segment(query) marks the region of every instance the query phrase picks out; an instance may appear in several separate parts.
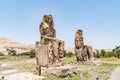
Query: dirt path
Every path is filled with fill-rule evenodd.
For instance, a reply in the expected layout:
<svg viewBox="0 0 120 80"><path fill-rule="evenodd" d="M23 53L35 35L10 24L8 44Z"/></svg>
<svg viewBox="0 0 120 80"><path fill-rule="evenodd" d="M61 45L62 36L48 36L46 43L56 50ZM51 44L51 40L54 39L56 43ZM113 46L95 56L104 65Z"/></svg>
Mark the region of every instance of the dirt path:
<svg viewBox="0 0 120 80"><path fill-rule="evenodd" d="M120 67L117 68L111 73L110 78L109 80L120 80Z"/></svg>
<svg viewBox="0 0 120 80"><path fill-rule="evenodd" d="M44 77L36 75L35 75L29 72L18 72L18 70L8 70L0 72L2 73L0 76L1 79L3 76L5 80L40 80Z"/></svg>
<svg viewBox="0 0 120 80"><path fill-rule="evenodd" d="M17 62L1 62L0 65L0 79L3 78L6 80L40 80L44 78L41 76L36 75L31 72L26 71L22 70L21 71L18 65L17 67ZM29 60L25 62L27 63L31 61L29 61ZM18 63L22 65L22 62L20 62Z"/></svg>

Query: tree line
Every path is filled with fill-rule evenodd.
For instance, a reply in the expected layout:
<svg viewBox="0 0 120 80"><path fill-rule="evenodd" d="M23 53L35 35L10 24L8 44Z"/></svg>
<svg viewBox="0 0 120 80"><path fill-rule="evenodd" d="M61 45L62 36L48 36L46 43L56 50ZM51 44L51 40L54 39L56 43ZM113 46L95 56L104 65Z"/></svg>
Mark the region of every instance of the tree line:
<svg viewBox="0 0 120 80"><path fill-rule="evenodd" d="M100 57L104 58L108 58L113 57L120 58L120 46L116 46L112 51L108 51L108 52L103 49L99 52L95 52L97 53L94 52L94 56L96 58L102 58Z"/></svg>

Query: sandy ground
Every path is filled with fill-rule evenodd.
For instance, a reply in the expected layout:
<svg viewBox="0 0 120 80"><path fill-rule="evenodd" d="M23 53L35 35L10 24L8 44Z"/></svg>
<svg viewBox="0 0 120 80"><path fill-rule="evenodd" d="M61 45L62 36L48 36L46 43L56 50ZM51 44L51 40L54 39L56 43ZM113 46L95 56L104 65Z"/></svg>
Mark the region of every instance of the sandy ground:
<svg viewBox="0 0 120 80"><path fill-rule="evenodd" d="M18 66L15 66L16 64L13 62L14 63L10 62L3 62L1 63L0 64L0 78L4 78L4 80L40 80L44 78L44 77L36 75L31 72L23 71L19 69L16 68ZM14 66L16 67L14 69Z"/></svg>
<svg viewBox="0 0 120 80"><path fill-rule="evenodd" d="M20 72L17 70L5 70L7 71L2 71L0 77L2 78L3 76L5 80L41 80L43 77L35 75L29 72Z"/></svg>
<svg viewBox="0 0 120 80"><path fill-rule="evenodd" d="M120 67L117 68L111 73L110 78L109 80L120 80Z"/></svg>

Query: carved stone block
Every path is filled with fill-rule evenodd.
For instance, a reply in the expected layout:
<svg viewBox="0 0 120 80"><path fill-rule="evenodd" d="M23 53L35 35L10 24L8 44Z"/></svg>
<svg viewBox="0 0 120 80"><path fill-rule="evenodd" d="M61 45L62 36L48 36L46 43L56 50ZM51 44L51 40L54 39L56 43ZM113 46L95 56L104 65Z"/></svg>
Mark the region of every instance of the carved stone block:
<svg viewBox="0 0 120 80"><path fill-rule="evenodd" d="M44 67L48 66L49 60L48 56L49 56L48 52L49 54L49 45L46 44L42 45L44 44L40 45L40 43L36 48L36 52L37 64L41 66L46 66Z"/></svg>

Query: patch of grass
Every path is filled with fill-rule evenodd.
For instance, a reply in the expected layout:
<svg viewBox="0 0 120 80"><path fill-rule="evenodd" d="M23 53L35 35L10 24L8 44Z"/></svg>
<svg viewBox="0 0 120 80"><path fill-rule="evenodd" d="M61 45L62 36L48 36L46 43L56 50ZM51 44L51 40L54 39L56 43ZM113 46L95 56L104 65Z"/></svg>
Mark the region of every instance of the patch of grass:
<svg viewBox="0 0 120 80"><path fill-rule="evenodd" d="M0 78L0 80L4 80L6 79Z"/></svg>
<svg viewBox="0 0 120 80"><path fill-rule="evenodd" d="M89 72L87 71L83 71L83 73L82 73L84 78L87 78L91 76Z"/></svg>
<svg viewBox="0 0 120 80"><path fill-rule="evenodd" d="M70 63L75 61L75 57L64 57L64 62L66 63Z"/></svg>
<svg viewBox="0 0 120 80"><path fill-rule="evenodd" d="M99 66L108 67L110 67L115 68L119 66L120 66L120 64L116 64L110 63L103 63Z"/></svg>
<svg viewBox="0 0 120 80"><path fill-rule="evenodd" d="M0 61L3 62L15 62L24 61L29 59L29 56L0 56Z"/></svg>
<svg viewBox="0 0 120 80"><path fill-rule="evenodd" d="M31 63L27 62L29 63L24 63L20 65L17 66L20 66L22 70L31 72L35 73L37 64L33 63Z"/></svg>
<svg viewBox="0 0 120 80"><path fill-rule="evenodd" d="M47 78L41 79L44 80L80 80L80 75L81 71L79 70L76 75L71 76L73 77L63 78L59 78L54 76L50 76ZM90 77L91 76L89 72L87 71L82 71L83 80L84 79L86 79Z"/></svg>
<svg viewBox="0 0 120 80"><path fill-rule="evenodd" d="M0 61L4 61L6 58L4 56L0 56Z"/></svg>
<svg viewBox="0 0 120 80"><path fill-rule="evenodd" d="M37 79L33 79L36 80L41 80L41 78L35 78Z"/></svg>
<svg viewBox="0 0 120 80"><path fill-rule="evenodd" d="M54 76L50 76L47 78L41 79L44 80L64 80L64 78L58 78Z"/></svg>
<svg viewBox="0 0 120 80"><path fill-rule="evenodd" d="M109 58L99 58L103 61L110 62L120 62L120 59L113 57Z"/></svg>
<svg viewBox="0 0 120 80"><path fill-rule="evenodd" d="M44 80L80 80L80 71L78 71L77 74L72 76L73 77L63 78L59 78L54 76L50 76L47 78L41 79Z"/></svg>
<svg viewBox="0 0 120 80"><path fill-rule="evenodd" d="M113 70L119 66L120 66L120 64L112 63L107 62L103 62L101 65L97 66L96 65L96 69L95 67L93 71L96 76L97 74L97 78L98 77L102 80L108 80L109 79L109 75Z"/></svg>

